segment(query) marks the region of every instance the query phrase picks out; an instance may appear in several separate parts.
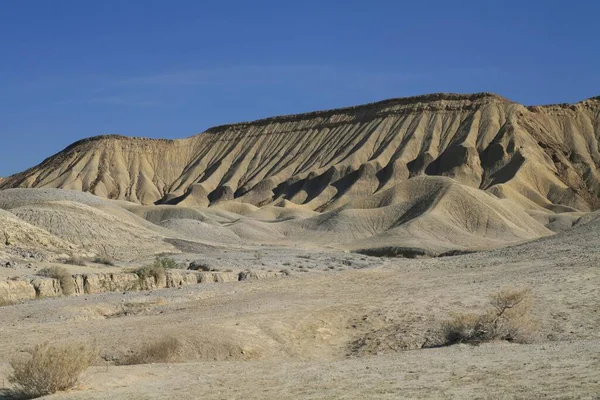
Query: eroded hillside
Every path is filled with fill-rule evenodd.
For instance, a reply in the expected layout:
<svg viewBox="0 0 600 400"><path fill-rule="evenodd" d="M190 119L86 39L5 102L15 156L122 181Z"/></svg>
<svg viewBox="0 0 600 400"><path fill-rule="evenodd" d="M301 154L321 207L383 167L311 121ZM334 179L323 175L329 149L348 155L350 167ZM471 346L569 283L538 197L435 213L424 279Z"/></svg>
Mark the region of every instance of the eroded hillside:
<svg viewBox="0 0 600 400"><path fill-rule="evenodd" d="M312 210L327 211L386 190L415 176L424 175L448 176L465 185L485 190L501 198L508 198L528 209L544 208L554 211L588 211L600 207L600 155L598 141L600 134L600 98L593 98L571 105L526 107L493 94L482 93L470 95L439 94L389 100L356 107L271 118L252 122L215 127L193 137L177 140L156 140L110 136L99 136L78 142L33 168L0 181L0 188L25 187L73 189L92 193L105 198L126 200L143 204L166 203L194 206L207 206L225 200L235 200L259 206L278 204L285 200Z"/></svg>

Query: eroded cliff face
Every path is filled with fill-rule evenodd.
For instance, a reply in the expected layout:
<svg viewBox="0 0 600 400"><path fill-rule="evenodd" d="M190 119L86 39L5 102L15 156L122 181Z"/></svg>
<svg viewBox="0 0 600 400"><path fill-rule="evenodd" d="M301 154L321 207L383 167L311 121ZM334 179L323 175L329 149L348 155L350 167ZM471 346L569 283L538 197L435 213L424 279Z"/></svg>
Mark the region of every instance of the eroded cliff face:
<svg viewBox="0 0 600 400"><path fill-rule="evenodd" d="M86 191L105 198L126 200L143 204L160 203L206 206L224 200L236 200L260 206L285 200L319 211L329 210L389 188L410 178L421 175L444 175L469 186L485 190L501 198L509 198L528 208L545 208L557 211L575 209L583 211L600 208L600 154L598 142L600 135L600 98L594 98L572 105L526 107L493 94L483 93L470 95L440 94L390 100L356 107L271 118L252 122L216 127L193 137L177 140L154 140L113 136L101 136L80 141L33 168L0 181L0 188L21 187L49 187Z"/></svg>

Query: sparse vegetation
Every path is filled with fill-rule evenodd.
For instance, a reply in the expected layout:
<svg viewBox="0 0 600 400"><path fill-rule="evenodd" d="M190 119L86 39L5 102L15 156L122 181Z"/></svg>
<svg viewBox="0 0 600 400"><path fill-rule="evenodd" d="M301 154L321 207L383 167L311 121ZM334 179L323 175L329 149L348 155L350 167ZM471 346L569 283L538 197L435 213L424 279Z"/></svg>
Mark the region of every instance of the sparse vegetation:
<svg viewBox="0 0 600 400"><path fill-rule="evenodd" d="M62 263L70 265L82 266L86 266L86 262L84 258L77 256L73 255L75 256L72 256L62 260Z"/></svg>
<svg viewBox="0 0 600 400"><path fill-rule="evenodd" d="M533 324L530 318L529 313L531 306L531 298L529 290L516 290L506 289L490 295L489 308L482 313L459 313L453 314L451 319L443 323L442 329L444 340L444 346L459 343L477 344L495 340L503 340L520 343L529 342L533 331Z"/></svg>
<svg viewBox="0 0 600 400"><path fill-rule="evenodd" d="M146 344L141 347L131 354L128 355L119 360L118 364L123 365L147 364L152 363L163 363L176 362L181 355L181 352L183 348L183 342L178 338L171 336L166 337Z"/></svg>
<svg viewBox="0 0 600 400"><path fill-rule="evenodd" d="M189 264L188 270L204 271L207 272L212 270L211 266L207 262L203 261L194 261Z"/></svg>
<svg viewBox="0 0 600 400"><path fill-rule="evenodd" d="M60 283L61 288L64 295L72 295L75 291L75 286L72 275L66 268L58 266L53 266L51 267L47 267L42 269L37 272L37 275L57 279Z"/></svg>
<svg viewBox="0 0 600 400"><path fill-rule="evenodd" d="M288 276L291 275L291 271L288 269L281 269L280 271L284 276Z"/></svg>
<svg viewBox="0 0 600 400"><path fill-rule="evenodd" d="M115 264L114 260L112 258L104 256L98 256L93 259L93 262L97 264L100 264L108 266L114 266Z"/></svg>
<svg viewBox="0 0 600 400"><path fill-rule="evenodd" d="M15 386L15 393L28 399L47 395L75 387L82 373L93 363L97 356L96 350L86 345L67 344L63 345L52 345L45 343L36 346L33 350L29 351L29 357L25 359L15 359L10 362L11 370L7 379Z"/></svg>

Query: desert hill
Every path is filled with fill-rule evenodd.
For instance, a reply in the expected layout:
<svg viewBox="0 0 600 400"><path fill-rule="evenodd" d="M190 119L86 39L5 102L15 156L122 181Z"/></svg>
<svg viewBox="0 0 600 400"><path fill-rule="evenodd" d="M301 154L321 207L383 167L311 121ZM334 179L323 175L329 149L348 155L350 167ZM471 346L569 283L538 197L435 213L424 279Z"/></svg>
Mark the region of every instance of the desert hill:
<svg viewBox="0 0 600 400"><path fill-rule="evenodd" d="M47 244L48 249L99 254L130 261L152 254L203 249L207 246L282 245L326 247L372 255L434 256L494 248L548 236L576 225L582 216L600 206L600 100L596 98L569 105L526 107L493 94L483 93L470 95L440 94L391 100L355 107L279 117L213 128L201 134L181 140L155 140L104 135L79 141L36 167L0 181L0 208L11 213L10 222L30 236L15 236L14 242Z"/></svg>
<svg viewBox="0 0 600 400"><path fill-rule="evenodd" d="M0 188L24 187L69 189L88 192L104 198L125 200L142 204L165 203L193 206L209 206L228 199L257 206L287 202L304 206L307 210L328 211L386 190L410 178L422 175L448 176L465 185L487 191L501 198L508 198L528 209L560 211L590 211L600 207L600 155L598 141L600 134L600 99L594 98L574 104L527 107L488 92L470 95L438 94L389 100L355 107L278 117L212 128L201 134L178 140L153 140L111 135L95 137L77 142L33 168L0 181Z"/></svg>

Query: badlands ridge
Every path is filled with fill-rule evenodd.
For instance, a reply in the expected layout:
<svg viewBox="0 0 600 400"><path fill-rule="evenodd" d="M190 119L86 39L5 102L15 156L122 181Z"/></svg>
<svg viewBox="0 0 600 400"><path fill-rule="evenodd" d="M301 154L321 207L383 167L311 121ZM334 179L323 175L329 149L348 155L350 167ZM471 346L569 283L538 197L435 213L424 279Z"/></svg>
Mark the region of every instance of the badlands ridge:
<svg viewBox="0 0 600 400"><path fill-rule="evenodd" d="M527 107L488 92L470 95L438 94L388 100L349 108L278 117L212 128L201 134L178 140L156 140L107 135L81 140L33 168L0 181L0 207L7 211L0 216L10 224L5 242L35 242L45 248L74 251L84 250L119 258L135 258L137 254L175 250L170 237L211 244L249 242L322 244L373 255L438 255L451 252L490 248L545 236L574 225L583 214L600 207L600 98L593 98L574 104ZM22 188L38 188L36 192L22 192Z"/></svg>

